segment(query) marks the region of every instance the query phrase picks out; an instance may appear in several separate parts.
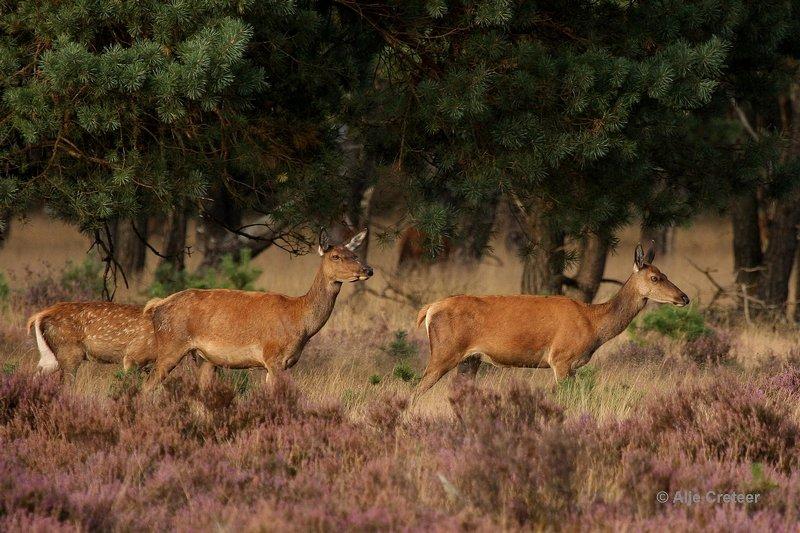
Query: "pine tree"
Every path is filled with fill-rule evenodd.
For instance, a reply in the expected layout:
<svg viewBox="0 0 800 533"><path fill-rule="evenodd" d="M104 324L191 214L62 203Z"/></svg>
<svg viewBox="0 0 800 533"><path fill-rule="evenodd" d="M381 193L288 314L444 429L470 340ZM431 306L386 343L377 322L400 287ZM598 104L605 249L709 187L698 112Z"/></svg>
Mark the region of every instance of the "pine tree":
<svg viewBox="0 0 800 533"><path fill-rule="evenodd" d="M408 177L409 210L415 222L437 247L445 237L463 241L464 221L482 217L500 192L518 216L528 235L523 291L528 292L560 292L565 264L574 258L564 254L565 237L599 237L599 254L614 241L615 230L638 215L653 225L684 221L701 206L720 205L737 180L721 171L738 163L737 173L756 169L759 150L743 149L741 157L731 159L731 151L714 150L714 141L732 127L716 116L703 114L719 92L732 41L753 12L772 9L734 1L660 2L511 2L500 0L447 2L439 1L343 2L380 31L386 45L377 62L382 82L364 100L364 123L380 125L369 133L373 148L386 159L400 161ZM703 132L715 122L724 127L721 131Z"/></svg>
<svg viewBox="0 0 800 533"><path fill-rule="evenodd" d="M336 114L348 90L363 79L361 70L371 54L353 52L371 43L330 6L286 0L232 2L221 0L201 0L196 2L73 0L4 2L0 16L0 161L4 171L0 188L0 209L19 213L42 202L52 215L73 223L96 238L113 260L113 221L137 220L144 216L188 209L212 224L231 222L223 231L236 237L250 233L241 229L243 212L262 213L269 219L273 239L290 239L306 226L316 226L342 212L347 187L338 176L339 162L335 144ZM228 221L211 220L221 198L232 199L232 215ZM271 243L243 238L237 245L265 248Z"/></svg>

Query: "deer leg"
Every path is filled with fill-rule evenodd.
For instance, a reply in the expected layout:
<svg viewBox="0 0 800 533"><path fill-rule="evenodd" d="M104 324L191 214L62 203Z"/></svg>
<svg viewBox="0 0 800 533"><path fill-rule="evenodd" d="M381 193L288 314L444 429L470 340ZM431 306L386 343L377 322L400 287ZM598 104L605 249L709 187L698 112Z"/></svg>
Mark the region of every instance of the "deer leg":
<svg viewBox="0 0 800 533"><path fill-rule="evenodd" d="M129 345L123 358L123 368L126 372L136 368L140 368L152 361L154 357L153 348L148 340L137 338Z"/></svg>
<svg viewBox="0 0 800 533"><path fill-rule="evenodd" d="M586 365L591 359L594 352L589 352L574 360L571 365L571 369L573 373L579 368Z"/></svg>
<svg viewBox="0 0 800 533"><path fill-rule="evenodd" d="M84 350L81 346L77 345L63 345L58 348L56 355L62 374L62 380L67 381L74 384L76 380L78 367L83 360L85 356Z"/></svg>
<svg viewBox="0 0 800 533"><path fill-rule="evenodd" d="M205 389L209 387L213 381L216 373L216 366L208 361L203 360L200 367L198 380L200 388Z"/></svg>
<svg viewBox="0 0 800 533"><path fill-rule="evenodd" d="M446 341L447 337L442 334L441 327L436 323L432 323L428 331L431 350L430 357L422 377L415 390L410 401L409 408L415 405L421 396L437 383L447 372L459 365L464 358L466 347Z"/></svg>
<svg viewBox="0 0 800 533"><path fill-rule="evenodd" d="M474 380L476 377L480 366L481 360L479 356L471 356L458 364L458 373L463 376Z"/></svg>
<svg viewBox="0 0 800 533"><path fill-rule="evenodd" d="M267 371L267 374L265 378L265 382L268 387L275 388L278 386L283 377L284 372L282 366L282 361L288 359L280 355L276 357L271 353L270 354L264 353L263 357L264 365Z"/></svg>
<svg viewBox="0 0 800 533"><path fill-rule="evenodd" d="M574 376L575 370L572 365L576 358L565 352L553 350L550 354L548 362L551 368L553 369L556 383L557 384L567 378Z"/></svg>
<svg viewBox="0 0 800 533"><path fill-rule="evenodd" d="M144 387L144 391L151 391L163 381L172 370L180 362L184 355L184 353L180 353L179 355L162 358L159 358L156 362L153 370L148 377Z"/></svg>
<svg viewBox="0 0 800 533"><path fill-rule="evenodd" d="M285 373L277 367L267 367L267 374L265 377L265 382L266 386L274 390L279 388L285 377Z"/></svg>
<svg viewBox="0 0 800 533"><path fill-rule="evenodd" d="M429 365L426 369L412 396L410 407L416 404L421 396L437 383L450 369L445 367L437 367L432 369Z"/></svg>
<svg viewBox="0 0 800 533"><path fill-rule="evenodd" d="M148 377L144 387L144 391L150 391L160 384L172 370L183 358L189 351L185 343L172 340L167 340L164 342L159 338L157 355L153 370Z"/></svg>
<svg viewBox="0 0 800 533"><path fill-rule="evenodd" d="M575 371L568 362L558 364L553 367L555 379L557 383L562 381L575 375Z"/></svg>
<svg viewBox="0 0 800 533"><path fill-rule="evenodd" d="M414 392L409 406L415 405L419 398L432 387L449 371L457 366L460 359L460 354L455 353L444 357L437 357L433 352L421 379Z"/></svg>

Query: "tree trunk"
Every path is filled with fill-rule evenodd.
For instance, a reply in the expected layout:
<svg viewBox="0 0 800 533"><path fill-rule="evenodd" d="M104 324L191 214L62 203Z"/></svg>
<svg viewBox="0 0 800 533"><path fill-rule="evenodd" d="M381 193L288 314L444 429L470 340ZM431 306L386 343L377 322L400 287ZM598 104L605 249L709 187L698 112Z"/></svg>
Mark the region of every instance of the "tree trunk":
<svg viewBox="0 0 800 533"><path fill-rule="evenodd" d="M140 276L144 269L146 257L146 246L144 240L148 239L148 220L146 216L141 216L136 219L122 219L116 222L114 245L114 255L126 276L130 278Z"/></svg>
<svg viewBox="0 0 800 533"><path fill-rule="evenodd" d="M775 212L769 231L769 240L764 254L763 267L758 283L758 295L769 306L786 311L790 276L798 245L798 226L800 222L800 188L796 187L776 201ZM800 84L794 82L790 88L787 102L788 112L784 118L784 130L788 132L789 143L783 158L790 161L800 157Z"/></svg>
<svg viewBox="0 0 800 533"><path fill-rule="evenodd" d="M525 254L521 287L522 294L541 294L545 295L560 294L565 263L564 242L564 234L549 222L550 218L540 202L528 209L527 224L528 233L532 241L530 250Z"/></svg>
<svg viewBox="0 0 800 533"><path fill-rule="evenodd" d="M733 230L733 242L734 268L737 284L744 284L754 287L760 275L756 269L761 265L763 258L759 226L758 201L755 187L734 199L731 204L731 215Z"/></svg>
<svg viewBox="0 0 800 533"><path fill-rule="evenodd" d="M349 196L346 208L345 221L351 231L357 232L368 228L371 220L372 200L374 189L376 163L373 157L366 153L364 144L353 138L348 125L342 125L339 129L338 145L343 156L342 175L346 176L350 184ZM356 252L362 261L366 262L368 255L369 236ZM365 284L357 284L358 289L363 289Z"/></svg>
<svg viewBox="0 0 800 533"><path fill-rule="evenodd" d="M186 250L187 224L187 214L185 208L179 207L171 212L166 220L164 247L162 253L165 257L160 260L162 264L167 263L171 264L175 271L185 270Z"/></svg>
<svg viewBox="0 0 800 533"><path fill-rule="evenodd" d="M758 294L760 299L769 306L782 310L787 302L790 276L798 244L798 224L800 224L800 195L796 191L787 198L777 201L775 214L770 228L768 245L764 254L763 267L758 282Z"/></svg>
<svg viewBox="0 0 800 533"><path fill-rule="evenodd" d="M567 295L586 303L592 302L600 286L605 268L608 249L608 240L594 234L588 234L582 239L580 257L580 263L574 279L574 286L568 287Z"/></svg>
<svg viewBox="0 0 800 533"><path fill-rule="evenodd" d="M800 303L797 302L800 301L800 247L798 247L795 258L795 275L794 279L795 283L793 299L794 299L794 312L793 317L795 322L800 321Z"/></svg>
<svg viewBox="0 0 800 533"><path fill-rule="evenodd" d="M209 203L204 209L201 222L198 226L198 239L202 245L203 259L200 266L201 269L218 267L224 255L237 253L241 247L237 241L236 235L227 228L236 229L241 228L242 215L241 211L235 203L234 199L224 186L218 185Z"/></svg>

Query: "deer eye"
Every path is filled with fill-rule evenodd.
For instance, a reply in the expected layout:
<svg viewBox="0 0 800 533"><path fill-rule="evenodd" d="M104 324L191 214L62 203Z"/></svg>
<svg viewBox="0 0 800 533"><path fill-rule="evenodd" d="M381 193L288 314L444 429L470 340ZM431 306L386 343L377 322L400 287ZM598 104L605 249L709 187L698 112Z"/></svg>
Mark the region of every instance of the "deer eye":
<svg viewBox="0 0 800 533"><path fill-rule="evenodd" d="M332 255L332 260L338 261L340 258L340 256L338 255Z"/></svg>
<svg viewBox="0 0 800 533"><path fill-rule="evenodd" d="M651 276L651 281L656 282L660 281L658 280L660 279L656 276Z"/></svg>

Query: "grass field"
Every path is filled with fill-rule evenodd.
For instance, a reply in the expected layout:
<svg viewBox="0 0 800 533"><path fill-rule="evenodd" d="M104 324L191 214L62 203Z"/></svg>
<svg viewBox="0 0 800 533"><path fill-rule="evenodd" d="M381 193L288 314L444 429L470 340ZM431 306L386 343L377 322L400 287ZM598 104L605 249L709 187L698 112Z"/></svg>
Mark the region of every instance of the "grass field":
<svg viewBox="0 0 800 533"><path fill-rule="evenodd" d="M800 354L796 326L776 322L747 325L735 314L705 313L714 334L693 343L650 332L631 344L625 333L602 348L577 377L554 388L551 370L482 368L474 385L448 375L411 411L403 409L429 352L423 332L412 329L416 308L358 292L348 285L327 325L310 343L286 382L275 389L263 387L263 371L227 372L209 392L196 389L193 362L186 360L161 392L152 396L137 394L139 374L122 375L112 366L84 363L73 387L30 376L37 359L33 342L24 335L22 313L7 308L2 333L0 403L0 530L178 529L183 530L439 530L598 529L627 531L681 529L721 531L794 530L800 517ZM730 233L717 219L677 232L675 252L655 263L699 304L710 299L714 286L688 262L717 270L713 277L723 283L731 282ZM28 225L14 228L11 241L0 253L0 269L10 273L11 286L25 286L25 267L40 276L44 259L58 270L67 259L80 259L87 245L80 235L34 216ZM429 300L451 293L516 293L521 269L517 259L498 244L495 259L474 267L454 266L405 277L403 288ZM309 285L318 261L314 256L291 259L273 250L254 261L263 270L258 287L298 295ZM607 268L606 276L621 279L629 273L636 232L629 229ZM380 273L366 283L380 291L397 251L373 247L370 261ZM731 503L706 502L707 492L759 494L758 501ZM691 506L672 499L683 490L699 493L702 501ZM124 299L142 301L141 285L121 293ZM670 494L666 505L655 500L659 490ZM615 289L604 285L602 299Z"/></svg>

